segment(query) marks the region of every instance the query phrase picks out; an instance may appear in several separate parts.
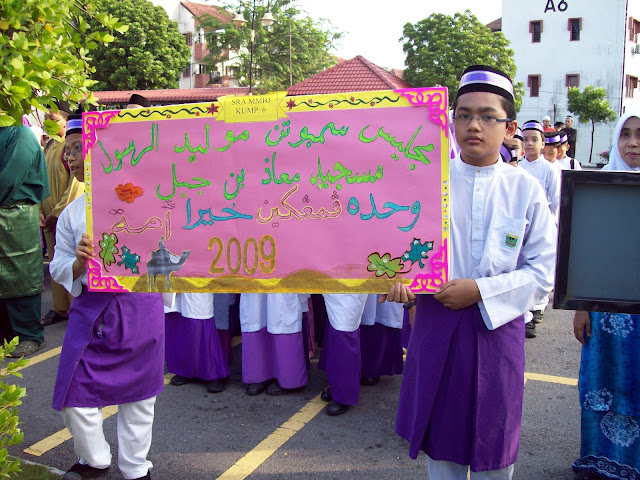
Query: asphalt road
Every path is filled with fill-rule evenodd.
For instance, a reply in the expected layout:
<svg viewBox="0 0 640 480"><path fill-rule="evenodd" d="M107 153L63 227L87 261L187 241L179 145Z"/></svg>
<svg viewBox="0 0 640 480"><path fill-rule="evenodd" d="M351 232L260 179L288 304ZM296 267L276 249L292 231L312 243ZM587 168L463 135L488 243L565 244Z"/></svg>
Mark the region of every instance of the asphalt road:
<svg viewBox="0 0 640 480"><path fill-rule="evenodd" d="M152 475L155 480L183 479L194 480L233 479L270 480L274 479L409 480L427 478L425 457L422 453L416 461L409 459L407 443L393 432L401 377L383 377L378 386L361 388L360 405L339 417L327 417L318 396L326 382L326 375L317 369L317 360L313 359L308 388L303 392L280 397L247 397L241 382L240 360L241 344L235 347L230 387L221 394L208 394L202 384L190 384L178 387L169 384L157 399L153 442L149 456L154 465ZM519 480L572 479L571 464L579 453L580 416L576 383L579 365L580 346L571 333L572 312L549 310L538 328L538 338L526 342L526 370L530 375L525 387L524 415L519 459L515 466L514 478ZM20 420L24 435L23 444L9 448L12 455L65 471L76 461L72 442L61 433L64 427L61 415L50 407L59 355L55 349L60 347L67 322L46 327L46 348L34 363L22 371L24 378L16 382L27 388L27 395L20 409ZM115 415L105 419L104 429L114 457L108 479L122 479L116 466L117 448ZM51 309L51 296L48 288L43 297L43 313Z"/></svg>

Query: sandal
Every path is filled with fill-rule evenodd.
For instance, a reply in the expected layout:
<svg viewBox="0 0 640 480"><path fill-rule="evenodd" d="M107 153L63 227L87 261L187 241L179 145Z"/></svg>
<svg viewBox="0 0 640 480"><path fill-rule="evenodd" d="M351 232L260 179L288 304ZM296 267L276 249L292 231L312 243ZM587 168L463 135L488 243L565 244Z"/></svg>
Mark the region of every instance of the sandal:
<svg viewBox="0 0 640 480"><path fill-rule="evenodd" d="M8 355L12 358L16 358L27 357L37 352L45 347L45 342L39 343L35 341L31 340L26 340L24 341L20 341L14 350Z"/></svg>
<svg viewBox="0 0 640 480"><path fill-rule="evenodd" d="M46 326L54 324L59 322L68 320L68 315L62 315L57 312L51 309L46 316L42 317L41 321L41 325Z"/></svg>

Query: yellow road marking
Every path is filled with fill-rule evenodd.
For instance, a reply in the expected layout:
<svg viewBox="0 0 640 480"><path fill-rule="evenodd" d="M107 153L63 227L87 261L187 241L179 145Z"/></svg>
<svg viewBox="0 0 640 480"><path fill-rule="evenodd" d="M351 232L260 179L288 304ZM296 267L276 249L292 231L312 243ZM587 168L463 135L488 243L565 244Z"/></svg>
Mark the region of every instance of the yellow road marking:
<svg viewBox="0 0 640 480"><path fill-rule="evenodd" d="M528 379L532 380L541 381L543 382L561 384L565 385L578 386L578 379L541 374L528 372L525 372L525 384Z"/></svg>
<svg viewBox="0 0 640 480"><path fill-rule="evenodd" d="M326 402L322 401L319 394L304 406L295 414L253 449L244 456L230 468L217 478L217 480L241 480L245 479L309 422L326 406Z"/></svg>
<svg viewBox="0 0 640 480"><path fill-rule="evenodd" d="M55 356L59 355L61 351L61 347L57 347L47 351L38 355L32 357L28 357L29 362L26 366L14 369L16 370L13 371L17 372L26 368L32 366ZM4 375L6 373L6 369L0 370L0 374Z"/></svg>
<svg viewBox="0 0 640 480"><path fill-rule="evenodd" d="M322 401L319 395L311 400L270 435L220 476L216 480L241 480L245 479L309 422L326 406L326 402ZM35 456L40 456L72 438L70 432L65 428L25 449L24 452ZM578 379L541 374L529 372L525 372L525 383L530 380L574 386L578 385ZM60 347L46 352L33 358L31 364L39 363L60 353ZM109 406L102 409L104 420L117 413L117 406ZM174 374L168 373L164 375L164 384L168 385ZM240 338L234 338L235 345L241 343Z"/></svg>
<svg viewBox="0 0 640 480"><path fill-rule="evenodd" d="M72 438L69 430L65 428L27 448L23 452L36 456L40 456L52 449L60 445L66 441ZM115 405L102 408L103 419L106 419L117 413L118 407Z"/></svg>

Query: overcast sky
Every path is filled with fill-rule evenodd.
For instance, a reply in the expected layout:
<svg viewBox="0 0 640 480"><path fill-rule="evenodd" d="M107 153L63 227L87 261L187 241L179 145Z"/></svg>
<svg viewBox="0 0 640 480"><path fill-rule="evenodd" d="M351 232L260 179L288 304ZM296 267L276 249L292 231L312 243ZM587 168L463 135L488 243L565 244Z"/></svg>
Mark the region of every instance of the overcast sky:
<svg viewBox="0 0 640 480"><path fill-rule="evenodd" d="M449 15L469 9L485 24L502 16L502 0L451 0L445 1L417 0L297 0L297 5L308 13L310 17L316 20L322 18L328 19L336 29L346 32L334 54L349 59L357 55L361 55L379 66L390 68L404 68L404 54L399 39L402 35L403 26L408 22L414 23L434 13L443 13Z"/></svg>

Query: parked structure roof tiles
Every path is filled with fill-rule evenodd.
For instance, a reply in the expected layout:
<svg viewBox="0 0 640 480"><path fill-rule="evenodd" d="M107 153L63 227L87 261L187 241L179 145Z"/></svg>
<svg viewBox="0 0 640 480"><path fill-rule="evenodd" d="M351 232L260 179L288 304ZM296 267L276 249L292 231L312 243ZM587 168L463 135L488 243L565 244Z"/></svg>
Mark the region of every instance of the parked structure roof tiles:
<svg viewBox="0 0 640 480"><path fill-rule="evenodd" d="M138 94L144 96L153 104L160 104L199 103L213 101L222 96L229 95L243 96L248 94L249 87L220 87L216 88L180 89L144 90L108 91L98 91L93 93L98 99L99 103L109 105L126 104L132 94Z"/></svg>
<svg viewBox="0 0 640 480"><path fill-rule="evenodd" d="M389 90L413 87L409 83L390 72L376 65L363 57L359 55L351 59L345 61L296 84L288 89L288 95L308 95L377 90Z"/></svg>

